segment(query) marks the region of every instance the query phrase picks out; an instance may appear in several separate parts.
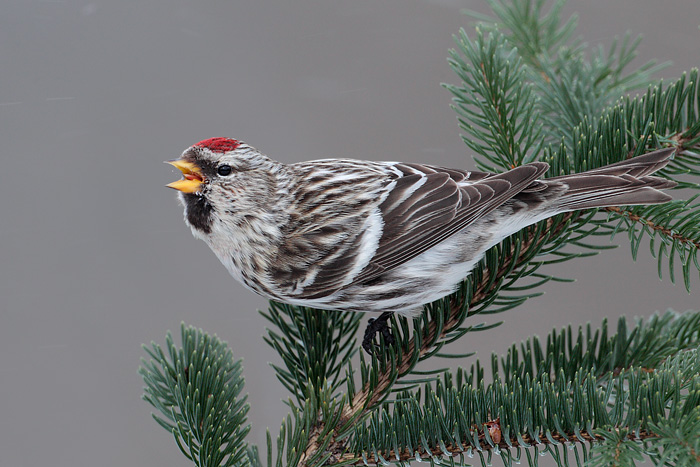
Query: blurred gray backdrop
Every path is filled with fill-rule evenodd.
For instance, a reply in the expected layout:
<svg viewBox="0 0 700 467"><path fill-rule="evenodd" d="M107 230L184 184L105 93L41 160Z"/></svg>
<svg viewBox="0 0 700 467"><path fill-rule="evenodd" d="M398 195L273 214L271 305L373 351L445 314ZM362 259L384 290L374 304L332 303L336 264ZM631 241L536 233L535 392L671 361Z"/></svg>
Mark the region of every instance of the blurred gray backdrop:
<svg viewBox="0 0 700 467"><path fill-rule="evenodd" d="M166 330L178 331L181 320L221 336L244 361L253 441L262 444L267 426L275 436L287 409L280 400L287 397L267 363L276 357L261 339L266 323L256 312L267 304L234 282L203 242L193 239L173 193L163 185L180 177L161 161L177 157L185 147L210 136L236 136L284 163L326 157L406 160L458 167L473 167L469 152L460 139L449 93L440 87L441 82L457 83L445 59L454 33L471 22L459 9L487 10L482 0L339 0L169 1L4 0L0 7L0 200L0 467L55 466L189 465L172 440L150 417L150 406L140 400L143 385L137 371L143 342L163 341ZM638 263L632 262L625 238L616 239L623 247L600 256L567 263L554 272L578 279L575 284L547 284L546 294L501 317L506 323L492 332L467 336L458 345L487 357L528 336L570 323L599 322L604 316L645 315L671 307L680 311L700 305L697 279L692 294L657 277L655 262L643 246ZM700 63L700 3L696 0L571 0L565 11L580 13L580 32L590 43L606 45L627 30L644 35L638 63L654 58L675 63L662 74L669 79Z"/></svg>

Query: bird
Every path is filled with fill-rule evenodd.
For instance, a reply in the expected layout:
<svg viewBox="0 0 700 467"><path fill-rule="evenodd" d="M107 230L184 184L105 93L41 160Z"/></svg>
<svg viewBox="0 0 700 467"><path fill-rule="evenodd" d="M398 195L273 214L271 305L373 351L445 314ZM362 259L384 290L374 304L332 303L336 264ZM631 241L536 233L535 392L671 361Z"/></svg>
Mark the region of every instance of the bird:
<svg viewBox="0 0 700 467"><path fill-rule="evenodd" d="M490 248L527 226L564 212L613 206L659 204L673 199L664 190L676 186L675 182L652 174L669 163L676 149L664 148L582 173L544 178L550 166L544 162L527 163L498 174L415 163L345 159L324 159L287 164L277 162L239 139L219 137L203 140L186 149L178 159L166 161L181 171L182 178L165 186L178 190L186 222L195 237L205 241L231 275L248 289L270 300L319 309L382 313L366 330L363 346L369 352L374 334L381 331L386 341L394 341L386 323L394 313L413 318L428 304L453 293Z"/></svg>

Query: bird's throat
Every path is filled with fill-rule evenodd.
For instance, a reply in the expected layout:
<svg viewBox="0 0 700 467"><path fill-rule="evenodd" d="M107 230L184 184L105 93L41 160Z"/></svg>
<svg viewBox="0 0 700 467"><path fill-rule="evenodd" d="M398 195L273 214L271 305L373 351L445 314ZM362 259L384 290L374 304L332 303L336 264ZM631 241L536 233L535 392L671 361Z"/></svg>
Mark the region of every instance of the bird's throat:
<svg viewBox="0 0 700 467"><path fill-rule="evenodd" d="M204 196L187 193L182 193L182 198L186 213L186 218L191 227L204 234L210 234L212 229L213 215L213 207Z"/></svg>

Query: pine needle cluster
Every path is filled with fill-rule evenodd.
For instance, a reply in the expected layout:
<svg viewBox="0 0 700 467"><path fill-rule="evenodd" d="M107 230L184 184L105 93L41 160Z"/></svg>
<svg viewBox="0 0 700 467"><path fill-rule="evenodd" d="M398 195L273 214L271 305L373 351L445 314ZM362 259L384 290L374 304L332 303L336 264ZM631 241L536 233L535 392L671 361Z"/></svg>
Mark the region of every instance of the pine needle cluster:
<svg viewBox="0 0 700 467"><path fill-rule="evenodd" d="M631 466L643 459L655 465L700 466L700 311L672 312L637 320L554 330L543 340L532 336L485 363L453 352L450 344L473 332L487 332L498 324L482 324L477 315L503 313L542 293L544 283L567 280L548 273L548 265L598 253L602 248L593 237L618 235L628 237L633 259L645 243L657 261L658 275L681 281L688 290L699 282L700 206L695 196L663 205L628 207L562 214L525 229L492 248L455 294L428 305L419 319L391 318L395 343L387 346L381 337L371 358L358 351L357 334L362 316L272 303L264 315L271 324L265 340L281 357L272 367L289 394L289 413L275 438L269 433L264 456L245 440L249 430L241 366L225 343L203 331L182 325L180 348L168 333L165 350L153 343L140 370L146 384L144 399L158 411L153 418L174 437L183 454L197 466L307 466L399 464L425 460L432 465L490 465L497 458L506 466L522 463L535 467L541 455L550 456L558 466ZM700 92L697 68L671 83L654 82L650 76L661 67L650 62L628 72L639 41L628 36L608 48L591 49L575 36L576 18L562 19L563 0L488 0L493 16L470 14L480 21L473 32L459 31L448 60L460 84L447 84L464 138L479 168L497 172L536 160L550 163L549 176L585 171L663 147L676 147L675 159L658 175L675 180L685 191L700 191ZM436 364L429 370L417 370L418 362L442 357L462 360L465 366L453 371Z"/></svg>

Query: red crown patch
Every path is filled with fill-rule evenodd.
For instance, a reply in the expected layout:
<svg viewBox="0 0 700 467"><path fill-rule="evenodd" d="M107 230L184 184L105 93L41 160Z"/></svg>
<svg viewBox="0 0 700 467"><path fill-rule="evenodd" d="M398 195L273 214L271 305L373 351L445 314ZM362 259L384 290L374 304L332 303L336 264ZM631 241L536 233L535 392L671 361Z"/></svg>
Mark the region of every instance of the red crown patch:
<svg viewBox="0 0 700 467"><path fill-rule="evenodd" d="M205 148L215 153L224 153L236 149L241 143L237 140L231 138L217 137L203 140L195 144L194 146Z"/></svg>

